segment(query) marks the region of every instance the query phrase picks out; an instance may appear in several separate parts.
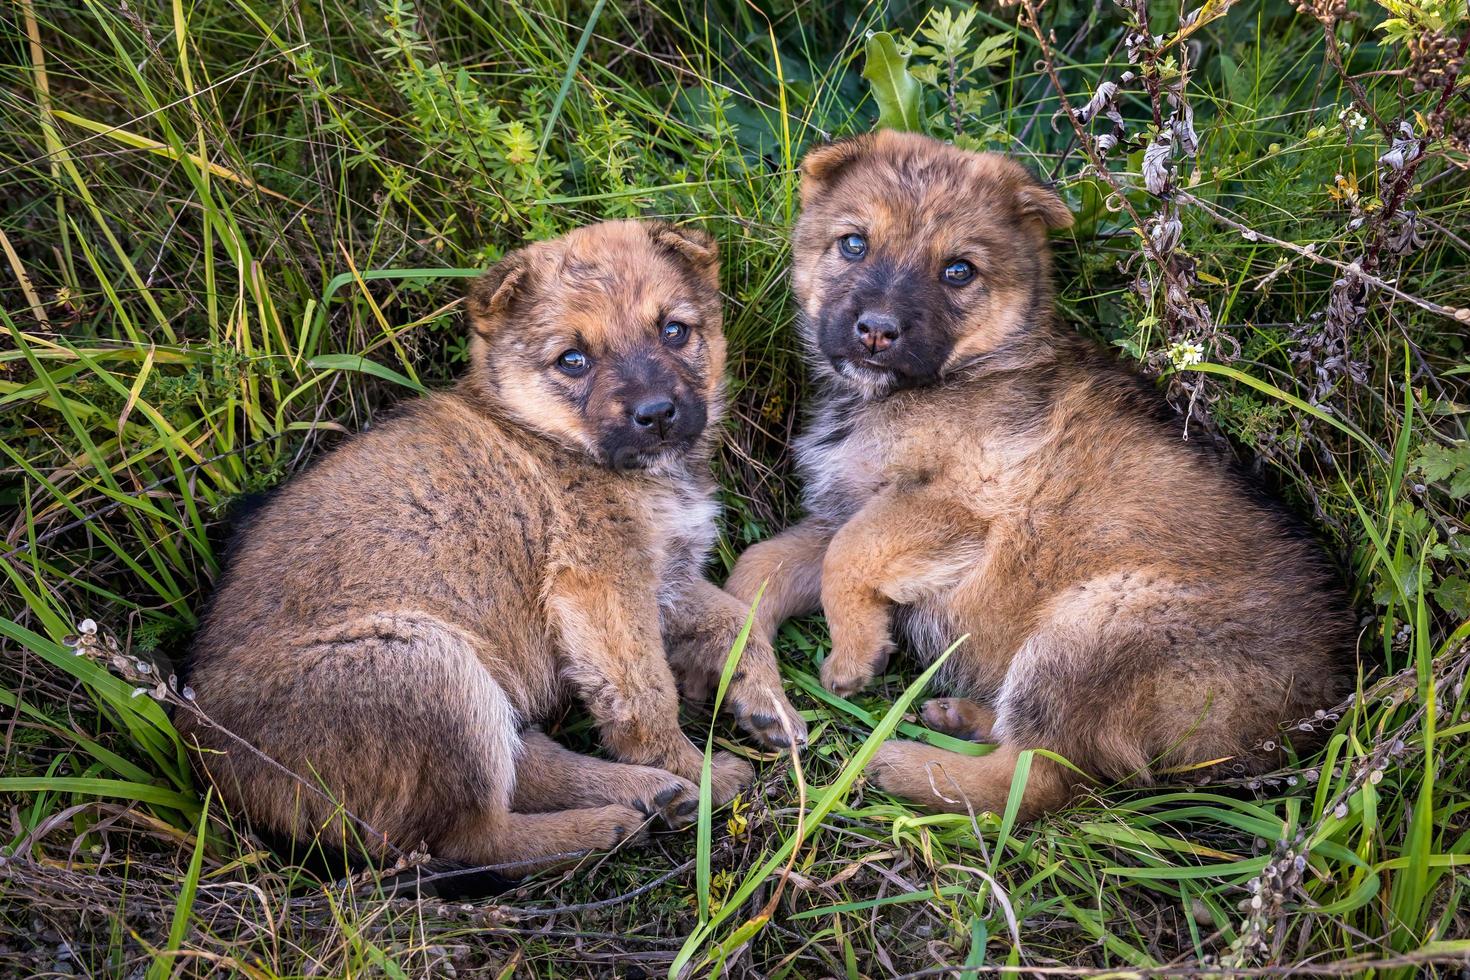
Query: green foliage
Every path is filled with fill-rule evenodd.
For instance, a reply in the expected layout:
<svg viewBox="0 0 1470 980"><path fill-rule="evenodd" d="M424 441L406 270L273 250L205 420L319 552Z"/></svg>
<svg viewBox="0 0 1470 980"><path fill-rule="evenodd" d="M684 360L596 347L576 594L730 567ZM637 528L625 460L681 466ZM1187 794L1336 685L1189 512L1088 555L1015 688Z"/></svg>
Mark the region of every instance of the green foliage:
<svg viewBox="0 0 1470 980"><path fill-rule="evenodd" d="M891 34L887 32L876 32L867 39L863 76L872 86L874 98L879 108L878 127L921 133L925 128L921 111L919 86L908 68L909 56L901 53Z"/></svg>
<svg viewBox="0 0 1470 980"><path fill-rule="evenodd" d="M1375 0L1379 5L1393 16L1377 25L1387 40L1400 43L1413 39L1419 39L1428 34L1441 34L1455 31L1466 18L1466 6L1456 0Z"/></svg>
<svg viewBox="0 0 1470 980"><path fill-rule="evenodd" d="M946 106L945 118L949 135L960 138L963 145L978 145L973 137L966 139L966 122L980 119L992 95L991 70L1004 65L1013 56L1016 37L1009 31L996 31L982 37L975 26L979 8L972 6L958 13L946 6L932 9L910 43L911 54L928 60L910 70L914 76L941 94ZM984 130L986 136L999 142L1003 134L995 127Z"/></svg>
<svg viewBox="0 0 1470 980"><path fill-rule="evenodd" d="M1470 495L1470 441L1461 441L1449 445L1426 445L1415 460L1413 465L1414 471L1422 475L1426 481L1443 483L1450 498L1459 499Z"/></svg>

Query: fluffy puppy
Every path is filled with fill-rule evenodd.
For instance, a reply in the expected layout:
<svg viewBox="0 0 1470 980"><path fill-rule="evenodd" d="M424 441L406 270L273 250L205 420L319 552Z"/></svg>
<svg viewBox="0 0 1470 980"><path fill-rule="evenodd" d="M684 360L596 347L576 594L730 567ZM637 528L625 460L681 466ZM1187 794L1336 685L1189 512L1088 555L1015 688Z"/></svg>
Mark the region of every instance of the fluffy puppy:
<svg viewBox="0 0 1470 980"><path fill-rule="evenodd" d="M792 276L819 394L797 448L808 518L742 556L726 588L746 600L768 579L761 620L767 636L786 617L822 607L830 625L833 650L821 668L825 686L849 696L886 669L896 632L924 659L968 633L943 676L961 698L929 701L922 716L941 731L999 743L988 756L968 757L905 741L888 742L874 759L869 774L884 789L946 810L1000 810L1006 799L1020 751L1056 751L1097 779L1146 781L1160 770L1226 759L1264 765L1256 746L1279 737L1280 726L1338 699L1354 624L1321 553L1281 511L1248 488L1225 461L1188 441L1153 390L1059 324L1054 314L1047 232L1072 222L1064 203L1007 157L965 151L922 136L885 131L819 148L804 159ZM1071 771L1036 755L1021 809L1029 817L1066 802L1078 787Z"/></svg>
<svg viewBox="0 0 1470 980"><path fill-rule="evenodd" d="M698 678L719 670L748 609L701 577L717 514L708 462L722 408L723 342L715 245L704 233L659 223L597 224L511 254L474 283L467 302L472 332L468 375L450 391L427 396L341 447L279 490L242 533L193 647L192 685L210 724L188 715L180 723L222 796L264 830L298 836L319 832L336 847L372 850L382 840L456 861L529 867L550 856L609 847L640 830L654 811L681 822L695 810L703 753L679 730L677 690L664 640L679 651L679 668ZM768 645L750 647L731 701L748 725L769 739L802 732L783 696ZM615 762L572 753L530 726L560 707L570 691L586 703ZM725 802L752 778L749 764L720 752L713 764L713 799Z"/></svg>

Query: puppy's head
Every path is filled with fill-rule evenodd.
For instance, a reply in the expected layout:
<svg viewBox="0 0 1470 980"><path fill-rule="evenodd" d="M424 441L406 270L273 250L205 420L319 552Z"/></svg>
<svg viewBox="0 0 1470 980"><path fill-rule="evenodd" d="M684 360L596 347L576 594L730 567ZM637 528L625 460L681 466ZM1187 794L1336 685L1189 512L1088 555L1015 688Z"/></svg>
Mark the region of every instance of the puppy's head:
<svg viewBox="0 0 1470 980"><path fill-rule="evenodd" d="M722 334L717 252L713 240L703 232L659 222L618 221L585 226L557 239L535 243L509 255L473 283L466 301L472 327L471 381L513 419L562 444L586 451L604 465L621 470L660 468L704 445L710 421L721 414L725 342Z"/></svg>
<svg viewBox="0 0 1470 980"><path fill-rule="evenodd" d="M927 385L999 351L1029 331L1051 302L1047 230L1070 226L1072 218L1064 203L1016 162L998 154L968 152L924 136L885 130L814 149L802 162L801 213L794 235L793 284L803 315L804 338L814 354L818 370L874 399L900 388Z"/></svg>

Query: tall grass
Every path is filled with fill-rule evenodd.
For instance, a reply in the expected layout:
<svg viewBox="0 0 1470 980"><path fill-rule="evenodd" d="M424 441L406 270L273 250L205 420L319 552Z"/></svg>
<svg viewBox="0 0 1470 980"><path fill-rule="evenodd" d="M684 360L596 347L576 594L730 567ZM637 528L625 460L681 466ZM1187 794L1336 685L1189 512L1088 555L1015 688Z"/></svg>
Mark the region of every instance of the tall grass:
<svg viewBox="0 0 1470 980"><path fill-rule="evenodd" d="M1169 4L1005 6L776 2L194 0L151 4L15 0L5 15L1 114L0 483L6 860L0 867L0 958L12 972L309 974L689 972L848 977L1013 969L1448 974L1469 957L1466 690L1470 604L1467 326L1453 311L1470 305L1465 90L1421 39L1438 29L1450 54L1467 27L1458 3L1289 7L1278 0L1212 3L1191 23ZM387 897L375 879L321 879L259 848L194 781L168 713L189 708L186 684L169 681L219 567L231 503L279 482L401 399L443 383L464 365L459 282L517 243L603 217L650 215L702 221L722 244L735 415L718 466L727 507L721 562L797 515L787 452L804 389L783 269L801 151L816 140L872 127L879 110L861 73L866 33L887 28L907 43L925 125L942 137L1013 153L1060 186L1079 222L1057 245L1063 316L1157 378L1198 438L1223 440L1315 526L1341 563L1362 612L1358 694L1334 713L1304 722L1330 733L1325 749L1266 779L1201 783L1189 772L1150 790L1113 789L1040 823L916 812L863 786L856 774L883 732L922 733L901 711L917 690L896 673L853 703L825 693L815 679L827 637L819 619L786 626L780 641L788 681L814 735L800 762L767 758L760 787L731 814L702 813L698 828L471 905ZM1175 195L1149 194L1143 148L1172 109L1171 84L1193 108L1198 152L1174 155ZM1065 114L1131 69L1116 106L1128 141L1103 157L1096 138L1114 125L1100 108L1077 132ZM1429 141L1409 180L1386 162L1402 119ZM1126 38L1145 17L1159 56L1129 65ZM591 740L575 713L557 723L565 738Z"/></svg>

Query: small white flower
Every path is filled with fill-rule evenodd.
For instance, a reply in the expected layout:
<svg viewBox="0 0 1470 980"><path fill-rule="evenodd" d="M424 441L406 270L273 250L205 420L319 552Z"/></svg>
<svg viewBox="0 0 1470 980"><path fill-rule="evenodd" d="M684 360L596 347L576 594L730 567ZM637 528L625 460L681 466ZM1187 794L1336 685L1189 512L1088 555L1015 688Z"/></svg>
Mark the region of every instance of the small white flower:
<svg viewBox="0 0 1470 980"><path fill-rule="evenodd" d="M1202 344L1191 342L1179 342L1172 345L1167 352L1167 356L1176 370L1183 369L1201 363L1204 359L1204 348Z"/></svg>
<svg viewBox="0 0 1470 980"><path fill-rule="evenodd" d="M1338 117L1340 122L1351 131L1360 132L1367 128L1368 120L1360 111L1350 106L1341 110Z"/></svg>

